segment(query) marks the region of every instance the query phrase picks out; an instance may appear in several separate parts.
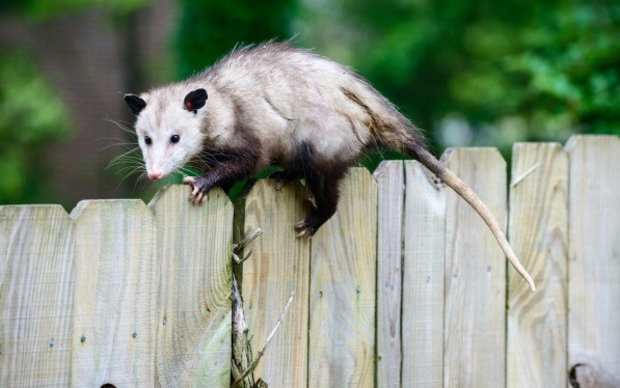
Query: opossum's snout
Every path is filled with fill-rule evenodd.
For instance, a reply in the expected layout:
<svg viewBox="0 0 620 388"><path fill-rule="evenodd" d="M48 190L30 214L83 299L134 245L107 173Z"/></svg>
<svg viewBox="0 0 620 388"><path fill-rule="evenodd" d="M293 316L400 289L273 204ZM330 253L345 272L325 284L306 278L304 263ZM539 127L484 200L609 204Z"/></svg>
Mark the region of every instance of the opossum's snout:
<svg viewBox="0 0 620 388"><path fill-rule="evenodd" d="M163 178L164 175L162 171L161 170L157 170L155 171L151 171L147 172L148 177L153 180L158 180L162 178Z"/></svg>

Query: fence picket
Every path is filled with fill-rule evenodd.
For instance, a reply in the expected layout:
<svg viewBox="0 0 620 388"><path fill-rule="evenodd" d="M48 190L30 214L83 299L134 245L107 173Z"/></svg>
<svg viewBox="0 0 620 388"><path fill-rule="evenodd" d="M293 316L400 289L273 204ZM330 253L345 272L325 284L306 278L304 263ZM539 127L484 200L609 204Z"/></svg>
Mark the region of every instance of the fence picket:
<svg viewBox="0 0 620 388"><path fill-rule="evenodd" d="M498 387L505 385L505 321L506 259L488 228L474 210L451 190L447 190L446 225L446 252L445 263L444 386L484 387ZM496 149L490 148L449 149L445 155L448 167L473 189L496 217L501 226L506 224L506 163Z"/></svg>
<svg viewBox="0 0 620 388"><path fill-rule="evenodd" d="M157 316L156 296L157 292L157 263L155 259L156 229L153 214L141 200L99 200L95 201L81 201L71 213L75 225L75 285L73 319L74 323L71 385L80 386L99 387L104 384L112 384L116 386L154 386L155 347Z"/></svg>
<svg viewBox="0 0 620 388"><path fill-rule="evenodd" d="M404 169L402 161L383 161L373 174L378 186L377 282L377 387L401 387L401 366L402 360L401 333L402 275L402 229L404 194Z"/></svg>
<svg viewBox="0 0 620 388"><path fill-rule="evenodd" d="M52 386L68 386L70 382L71 350L71 325L73 298L73 267L72 240L73 232L70 218L61 206L57 205L0 206L0 386L7 387Z"/></svg>
<svg viewBox="0 0 620 388"><path fill-rule="evenodd" d="M419 163L408 160L405 164L406 192L405 196L404 233L403 292L402 311L402 331L403 351L403 362L402 383L403 387L434 387L441 386L443 377L443 330L444 308L444 267L445 243L446 189L430 181L426 171Z"/></svg>
<svg viewBox="0 0 620 388"><path fill-rule="evenodd" d="M620 139L616 136L574 136L568 142L566 147L570 157L569 202L569 302L569 365L571 369L578 364L583 365L574 372L579 377L581 368L594 370L592 378L602 387L605 375L612 375L616 385L620 384L620 208Z"/></svg>
<svg viewBox="0 0 620 388"><path fill-rule="evenodd" d="M209 193L207 201L200 206L193 206L188 200L188 188L179 185L166 187L151 201L150 206L154 212L157 225L157 269L159 292L157 315L157 351L156 360L158 384L164 387L173 386L195 386L228 387L230 383L231 335L231 254L233 208L228 198L221 190L214 190Z"/></svg>
<svg viewBox="0 0 620 388"><path fill-rule="evenodd" d="M376 251L377 187L370 174L364 168L355 168L350 170L342 184L341 197L337 213L317 231L311 242L310 316L308 387L343 387L347 386L370 387L374 385L375 375L375 353Z"/></svg>
<svg viewBox="0 0 620 388"><path fill-rule="evenodd" d="M271 386L278 387L305 387L307 380L308 293L309 287L310 244L307 239L297 239L293 225L304 216L304 208L306 195L301 185L290 183L277 190L273 180L260 180L254 187L245 202L245 236L260 228L264 231L246 250L245 254L251 251L251 257L243 263L243 281L242 290L245 306L246 318L253 340L252 346L255 353L260 350L277 321L292 292L296 292L292 304L261 362L255 371L255 375L259 376Z"/></svg>
<svg viewBox="0 0 620 388"><path fill-rule="evenodd" d="M559 143L520 143L513 146L512 181L510 195L509 239L515 252L536 282L537 290L534 294L518 273L509 267L507 370L507 387L567 387L566 361L567 312L568 198L568 157Z"/></svg>

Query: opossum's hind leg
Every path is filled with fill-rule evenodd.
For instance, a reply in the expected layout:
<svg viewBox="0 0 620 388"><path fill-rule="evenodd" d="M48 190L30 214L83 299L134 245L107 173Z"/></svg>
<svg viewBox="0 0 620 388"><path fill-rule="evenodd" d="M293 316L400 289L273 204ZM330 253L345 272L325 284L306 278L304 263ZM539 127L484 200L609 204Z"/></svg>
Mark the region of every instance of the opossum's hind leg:
<svg viewBox="0 0 620 388"><path fill-rule="evenodd" d="M295 229L299 231L298 237L308 237L313 235L336 211L339 198L339 184L346 170L342 168L321 168L317 166L317 170L313 170L305 176L308 186L314 197L314 203L305 219L295 224Z"/></svg>

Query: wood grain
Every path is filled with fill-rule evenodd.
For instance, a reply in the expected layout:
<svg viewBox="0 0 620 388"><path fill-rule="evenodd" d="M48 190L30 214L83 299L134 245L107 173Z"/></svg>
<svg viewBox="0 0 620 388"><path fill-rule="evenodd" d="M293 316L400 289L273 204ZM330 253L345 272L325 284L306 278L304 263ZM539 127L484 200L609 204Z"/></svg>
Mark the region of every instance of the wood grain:
<svg viewBox="0 0 620 388"><path fill-rule="evenodd" d="M404 169L402 161L383 161L375 171L374 178L377 182L378 190L378 223L377 248L377 387L401 387L401 368L402 358L401 335L402 272L402 231L404 192Z"/></svg>
<svg viewBox="0 0 620 388"><path fill-rule="evenodd" d="M451 190L447 190L446 225L444 357L444 386L496 387L505 385L505 320L506 260L494 237L477 213L462 199ZM500 225L506 225L506 163L495 148L469 148L465 149L448 149L442 159L446 159L448 167L475 191L496 217Z"/></svg>
<svg viewBox="0 0 620 388"><path fill-rule="evenodd" d="M443 330L444 308L444 267L445 243L446 189L429 179L429 173L417 161L406 161L405 167L406 195L405 193L403 283L402 322L403 357L402 387L434 387L441 386L443 379Z"/></svg>
<svg viewBox="0 0 620 388"><path fill-rule="evenodd" d="M375 318L377 191L376 185L367 170L360 168L351 169L342 184L339 210L313 237L311 243L310 315L308 387L373 387L375 378Z"/></svg>
<svg viewBox="0 0 620 388"><path fill-rule="evenodd" d="M536 281L537 291L533 293L517 272L510 267L509 274L507 368L507 387L567 387L567 316L568 312L567 293L568 247L568 157L559 143L517 143L513 147L512 180L517 183L510 186L510 196L509 239L513 248L523 264Z"/></svg>
<svg viewBox="0 0 620 388"><path fill-rule="evenodd" d="M109 383L118 387L129 386L154 386L155 346L157 318L157 293L156 228L152 213L141 200L100 200L96 201L81 201L71 213L75 226L75 288L73 318L74 324L72 364L72 385L96 387Z"/></svg>
<svg viewBox="0 0 620 388"><path fill-rule="evenodd" d="M305 387L307 382L308 304L310 252L310 242L306 239L297 239L293 225L305 215L304 209L306 194L300 184L287 184L277 191L273 180L259 180L245 201L245 236L260 228L264 231L246 250L245 254L251 251L251 257L243 263L243 281L242 290L248 327L253 338L252 347L255 353L262 348L270 331L272 330L291 294L295 293L292 305L255 371L255 377L260 377L273 387Z"/></svg>
<svg viewBox="0 0 620 388"><path fill-rule="evenodd" d="M206 201L200 206L193 206L188 200L188 187L176 185L165 188L151 201L150 206L154 211L157 228L157 277L159 286L157 316L157 352L156 357L157 383L163 387L178 386L228 387L230 383L231 338L231 259L233 207L227 196L219 188L210 192Z"/></svg>
<svg viewBox="0 0 620 388"><path fill-rule="evenodd" d="M74 283L72 245L73 232L70 218L60 205L32 205L28 206L0 206L0 387L68 386L70 382L71 352L71 326Z"/></svg>
<svg viewBox="0 0 620 388"><path fill-rule="evenodd" d="M569 322L569 365L572 369L577 364L589 365L594 369L604 370L620 382L620 159L620 139L615 136L573 136L566 145L570 157L569 201L569 299L570 303Z"/></svg>

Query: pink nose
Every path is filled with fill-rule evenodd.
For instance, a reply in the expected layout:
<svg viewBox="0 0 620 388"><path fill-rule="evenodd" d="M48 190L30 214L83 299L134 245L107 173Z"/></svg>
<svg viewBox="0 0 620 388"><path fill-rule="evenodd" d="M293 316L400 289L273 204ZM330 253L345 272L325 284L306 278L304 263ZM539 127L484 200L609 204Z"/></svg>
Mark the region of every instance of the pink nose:
<svg viewBox="0 0 620 388"><path fill-rule="evenodd" d="M157 180L162 178L163 177L163 173L160 171L156 171L154 172L148 172L148 177L153 180Z"/></svg>

